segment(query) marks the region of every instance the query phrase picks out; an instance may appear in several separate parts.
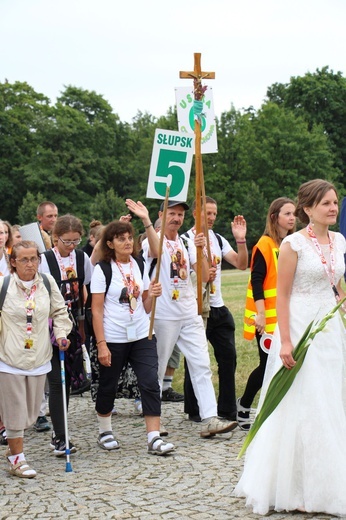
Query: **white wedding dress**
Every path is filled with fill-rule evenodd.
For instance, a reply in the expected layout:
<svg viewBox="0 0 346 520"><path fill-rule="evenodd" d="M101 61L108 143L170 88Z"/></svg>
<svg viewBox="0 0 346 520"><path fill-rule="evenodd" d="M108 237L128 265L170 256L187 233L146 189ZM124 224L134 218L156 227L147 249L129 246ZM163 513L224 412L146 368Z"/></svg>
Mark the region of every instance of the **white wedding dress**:
<svg viewBox="0 0 346 520"><path fill-rule="evenodd" d="M269 510L291 511L301 507L308 512L323 512L338 516L346 516L346 364L346 332L339 312L328 322L324 331L318 334L310 346L303 364L286 396L259 430L246 452L244 471L234 491L234 495L246 498L246 505L252 508L254 513L265 515ZM325 270L313 243L300 233L295 233L285 239L298 254L298 262L293 285L290 304L291 341L296 344L311 321L325 316L336 304L335 297ZM277 326L268 360L260 401L260 406L271 378L281 366L279 330ZM344 274L345 238L339 233L335 233L334 243L335 267L335 281L339 280ZM322 246L322 251L330 268L329 245Z"/></svg>

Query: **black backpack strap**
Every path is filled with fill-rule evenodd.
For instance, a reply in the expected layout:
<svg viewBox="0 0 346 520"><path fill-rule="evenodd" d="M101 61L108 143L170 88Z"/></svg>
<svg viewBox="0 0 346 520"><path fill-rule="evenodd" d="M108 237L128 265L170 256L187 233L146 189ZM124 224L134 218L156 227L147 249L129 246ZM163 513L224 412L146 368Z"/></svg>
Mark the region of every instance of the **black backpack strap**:
<svg viewBox="0 0 346 520"><path fill-rule="evenodd" d="M51 287L50 282L46 274L44 273L40 273L43 280L43 282L49 294L50 297L51 295Z"/></svg>
<svg viewBox="0 0 346 520"><path fill-rule="evenodd" d="M50 273L53 277L60 287L61 279L61 277L60 268L53 250L51 249L52 250L48 250L43 253L45 255L50 272Z"/></svg>
<svg viewBox="0 0 346 520"><path fill-rule="evenodd" d="M136 257L133 258L136 260L136 261L140 270L142 279L143 279L144 270L145 266L145 261L142 253L141 253Z"/></svg>
<svg viewBox="0 0 346 520"><path fill-rule="evenodd" d="M189 245L188 247L188 242L185 237L190 238L188 234L188 232L186 232L181 235L180 236L181 239L187 251L188 251Z"/></svg>
<svg viewBox="0 0 346 520"><path fill-rule="evenodd" d="M75 252L76 253L77 275L78 279L80 280L82 285L84 284L85 275L84 264L84 251L80 249L76 249Z"/></svg>
<svg viewBox="0 0 346 520"><path fill-rule="evenodd" d="M111 282L112 276L112 271L110 262L100 261L98 264L102 270L104 274L106 280L106 284L105 297L107 293Z"/></svg>
<svg viewBox="0 0 346 520"><path fill-rule="evenodd" d="M221 251L222 252L223 245L221 236L217 233L214 232L215 235L218 241Z"/></svg>
<svg viewBox="0 0 346 520"><path fill-rule="evenodd" d="M3 278L3 282L0 293L0 317L1 315L2 309L7 292L10 280L10 276L12 275L8 275Z"/></svg>
<svg viewBox="0 0 346 520"><path fill-rule="evenodd" d="M157 258L153 258L152 262L151 262L148 274L149 278L150 280L152 275L152 274L157 263Z"/></svg>

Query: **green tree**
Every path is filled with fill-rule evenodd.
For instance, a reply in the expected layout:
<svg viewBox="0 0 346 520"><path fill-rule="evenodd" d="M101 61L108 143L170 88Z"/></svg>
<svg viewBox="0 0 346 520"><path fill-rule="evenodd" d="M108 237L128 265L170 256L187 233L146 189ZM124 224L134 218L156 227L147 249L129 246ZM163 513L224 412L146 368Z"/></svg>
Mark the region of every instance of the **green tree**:
<svg viewBox="0 0 346 520"><path fill-rule="evenodd" d="M103 193L98 193L90 207L90 220L96 219L101 221L104 225L108 223L115 219L119 219L123 215L128 214L128 210L126 206L123 198L121 198L115 193L113 188L110 188L107 192Z"/></svg>
<svg viewBox="0 0 346 520"><path fill-rule="evenodd" d="M346 79L341 72L334 72L326 66L313 73L308 72L304 76L292 77L288 84L276 83L268 88L267 95L269 100L294 111L295 114L304 117L309 124L310 130L315 125L321 124L328 137L328 141L334 156L334 166L343 172L338 181L343 182L346 169Z"/></svg>
<svg viewBox="0 0 346 520"><path fill-rule="evenodd" d="M251 248L263 231L267 209L272 200L280 196L295 198L299 185L307 180L318 177L324 177L334 181L339 173L333 166L333 156L328 145L328 140L321 125L313 125L310 129L308 123L300 116L296 116L292 111L274 103L267 102L257 113L251 109L241 114L232 107L230 111L222 114L219 125L218 142L219 153L211 158L203 158L206 183L206 193L217 199L219 216L216 229L230 238L229 223L235 214L244 214L248 224L248 241Z"/></svg>
<svg viewBox="0 0 346 520"><path fill-rule="evenodd" d="M55 106L51 107L49 115L38 128L38 144L25 169L25 177L28 188L31 192L35 189L40 190L46 198L52 198L59 208L60 214L67 212L75 213L85 221L90 218L90 207L97 193L105 191L111 187L118 188L123 184L122 164L126 164L124 156L128 149L128 133L127 126L120 123L118 116L112 113L112 108L102 97L93 92L68 87Z"/></svg>
<svg viewBox="0 0 346 520"><path fill-rule="evenodd" d="M18 208L21 204L23 195L27 190L24 173L26 165L36 146L37 138L37 129L41 121L45 118L49 108L49 99L42 94L38 93L25 82L16 82L12 84L6 82L0 84L0 174L1 186L0 195L1 217L12 222L16 222Z"/></svg>
<svg viewBox="0 0 346 520"><path fill-rule="evenodd" d="M18 214L17 221L18 224L22 225L36 221L37 209L38 205L45 200L46 200L40 192L35 193L27 192L23 199L22 203L18 210Z"/></svg>

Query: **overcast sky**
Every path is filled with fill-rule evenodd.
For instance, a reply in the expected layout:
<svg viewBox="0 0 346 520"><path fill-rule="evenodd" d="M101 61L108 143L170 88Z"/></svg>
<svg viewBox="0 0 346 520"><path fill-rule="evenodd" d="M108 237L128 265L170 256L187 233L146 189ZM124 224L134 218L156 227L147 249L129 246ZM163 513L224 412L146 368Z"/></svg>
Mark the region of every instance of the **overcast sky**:
<svg viewBox="0 0 346 520"><path fill-rule="evenodd" d="M53 103L66 84L98 92L103 95L123 121L131 122L137 111L148 112L157 117L165 114L175 103L174 87L189 86L189 80L179 80L179 70L193 70L193 53L202 52L202 69L216 72L216 79L204 83L213 87L215 112L218 116L233 104L237 109L252 106L258 109L265 98L267 87L276 82L289 82L291 76L303 75L327 65L336 72L346 73L346 0L145 0L0 0L0 81L26 81L37 91L47 95Z"/></svg>

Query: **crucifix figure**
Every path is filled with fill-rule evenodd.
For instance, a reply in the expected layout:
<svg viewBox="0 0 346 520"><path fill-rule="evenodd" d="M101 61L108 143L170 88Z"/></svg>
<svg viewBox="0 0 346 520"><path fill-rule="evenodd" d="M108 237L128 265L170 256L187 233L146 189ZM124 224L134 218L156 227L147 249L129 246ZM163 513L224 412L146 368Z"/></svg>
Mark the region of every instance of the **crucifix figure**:
<svg viewBox="0 0 346 520"><path fill-rule="evenodd" d="M194 53L194 70L185 72L180 70L179 76L183 79L193 79L194 89L194 104L195 124L194 128L195 138L195 156L196 184L195 189L196 211L196 233L201 233L201 219L202 197L203 199L203 207L205 207L205 194L201 148L201 118L203 107L203 99L206 88L202 84L202 79L215 79L215 72L203 72L201 69L201 53ZM203 248L197 247L197 291L198 313L202 315L202 256ZM208 227L205 224L205 231L207 239L207 244L209 259L210 262Z"/></svg>

